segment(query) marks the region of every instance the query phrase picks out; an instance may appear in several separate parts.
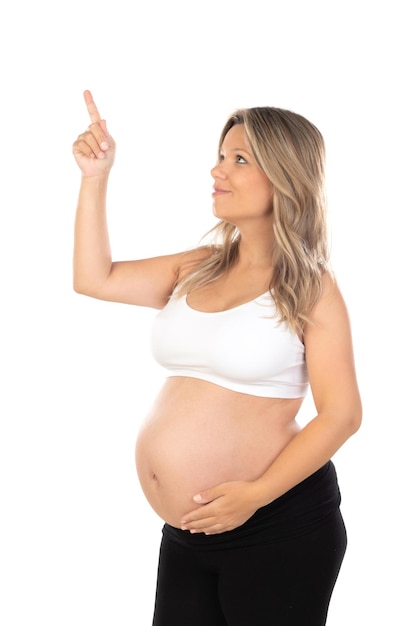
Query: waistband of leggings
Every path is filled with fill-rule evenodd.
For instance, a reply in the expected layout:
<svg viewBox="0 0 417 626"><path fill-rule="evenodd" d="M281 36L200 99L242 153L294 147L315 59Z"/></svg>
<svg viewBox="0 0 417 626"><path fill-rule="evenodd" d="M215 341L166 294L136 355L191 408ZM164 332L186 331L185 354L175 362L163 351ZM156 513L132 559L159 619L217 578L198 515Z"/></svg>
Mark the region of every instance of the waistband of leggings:
<svg viewBox="0 0 417 626"><path fill-rule="evenodd" d="M164 523L162 531L165 537L186 546L198 549L225 549L229 547L256 545L284 540L313 530L322 524L328 516L338 510L341 500L340 492L335 468L333 462L329 461L317 471L271 503L257 510L252 517L242 525L230 531L213 535L206 535L202 533L191 533Z"/></svg>

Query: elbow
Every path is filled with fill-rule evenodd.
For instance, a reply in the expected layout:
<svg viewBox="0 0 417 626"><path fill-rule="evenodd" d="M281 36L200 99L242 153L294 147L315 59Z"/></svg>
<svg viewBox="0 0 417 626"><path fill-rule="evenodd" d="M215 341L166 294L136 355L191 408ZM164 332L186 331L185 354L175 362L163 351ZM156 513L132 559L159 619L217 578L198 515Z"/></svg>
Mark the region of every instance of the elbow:
<svg viewBox="0 0 417 626"><path fill-rule="evenodd" d="M73 291L78 294L83 294L83 292L79 284L75 282L73 282Z"/></svg>
<svg viewBox="0 0 417 626"><path fill-rule="evenodd" d="M92 289L86 284L74 278L73 281L73 288L74 292L80 295L91 296L89 297L94 297L94 295Z"/></svg>
<svg viewBox="0 0 417 626"><path fill-rule="evenodd" d="M75 293L82 295L87 295L86 292L85 288L83 286L78 280L74 279L73 282L73 289Z"/></svg>
<svg viewBox="0 0 417 626"><path fill-rule="evenodd" d="M351 418L350 428L350 432L351 436L355 434L360 428L362 423L362 412L359 413L361 414L357 414Z"/></svg>
<svg viewBox="0 0 417 626"><path fill-rule="evenodd" d="M73 291L78 294L82 295L86 295L86 287L87 287L85 279L83 281L83 273L79 271L79 269L74 262L73 270L72 275L72 283Z"/></svg>
<svg viewBox="0 0 417 626"><path fill-rule="evenodd" d="M361 426L362 422L362 407L359 398L358 401L346 403L342 406L338 406L319 411L318 414L322 416L327 423L326 427L333 431L340 444L341 445L357 432Z"/></svg>
<svg viewBox="0 0 417 626"><path fill-rule="evenodd" d="M98 285L87 281L83 281L75 278L73 280L73 289L76 294L87 296L96 299L103 300L107 300L109 299L106 295L102 285Z"/></svg>
<svg viewBox="0 0 417 626"><path fill-rule="evenodd" d="M346 416L345 420L347 432L349 437L353 435L360 429L362 422L362 414L363 416L362 406L359 398L353 407L352 405L349 412Z"/></svg>

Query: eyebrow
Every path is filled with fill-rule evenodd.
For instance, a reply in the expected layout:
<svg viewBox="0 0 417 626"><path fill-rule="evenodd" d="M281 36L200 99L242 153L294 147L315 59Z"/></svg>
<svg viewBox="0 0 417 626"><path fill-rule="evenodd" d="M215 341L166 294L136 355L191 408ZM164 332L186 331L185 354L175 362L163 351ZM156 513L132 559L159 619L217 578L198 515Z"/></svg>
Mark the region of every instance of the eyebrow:
<svg viewBox="0 0 417 626"><path fill-rule="evenodd" d="M251 152L244 148L234 148L229 151L232 152L238 153L241 152L246 152L246 154L251 155ZM223 152L223 149L220 151Z"/></svg>

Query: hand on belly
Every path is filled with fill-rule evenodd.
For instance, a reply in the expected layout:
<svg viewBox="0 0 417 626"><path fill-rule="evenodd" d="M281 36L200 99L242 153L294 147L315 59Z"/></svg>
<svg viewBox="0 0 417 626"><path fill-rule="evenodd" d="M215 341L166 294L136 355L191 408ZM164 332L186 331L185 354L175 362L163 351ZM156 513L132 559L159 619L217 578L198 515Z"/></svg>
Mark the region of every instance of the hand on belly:
<svg viewBox="0 0 417 626"><path fill-rule="evenodd" d="M200 506L183 516L181 522L181 528L192 533L202 532L207 535L220 533L232 530L245 522L254 514L258 507L256 500L256 483L247 481L234 481L220 484L197 494L193 498Z"/></svg>

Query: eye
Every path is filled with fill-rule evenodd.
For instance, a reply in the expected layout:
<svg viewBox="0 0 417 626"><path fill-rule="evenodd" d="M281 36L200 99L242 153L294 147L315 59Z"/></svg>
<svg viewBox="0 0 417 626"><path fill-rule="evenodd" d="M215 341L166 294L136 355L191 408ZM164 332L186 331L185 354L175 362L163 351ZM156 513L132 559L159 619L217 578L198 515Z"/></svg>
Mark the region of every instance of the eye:
<svg viewBox="0 0 417 626"><path fill-rule="evenodd" d="M247 162L245 158L240 155L237 155L236 158L236 162L240 164L246 164Z"/></svg>

